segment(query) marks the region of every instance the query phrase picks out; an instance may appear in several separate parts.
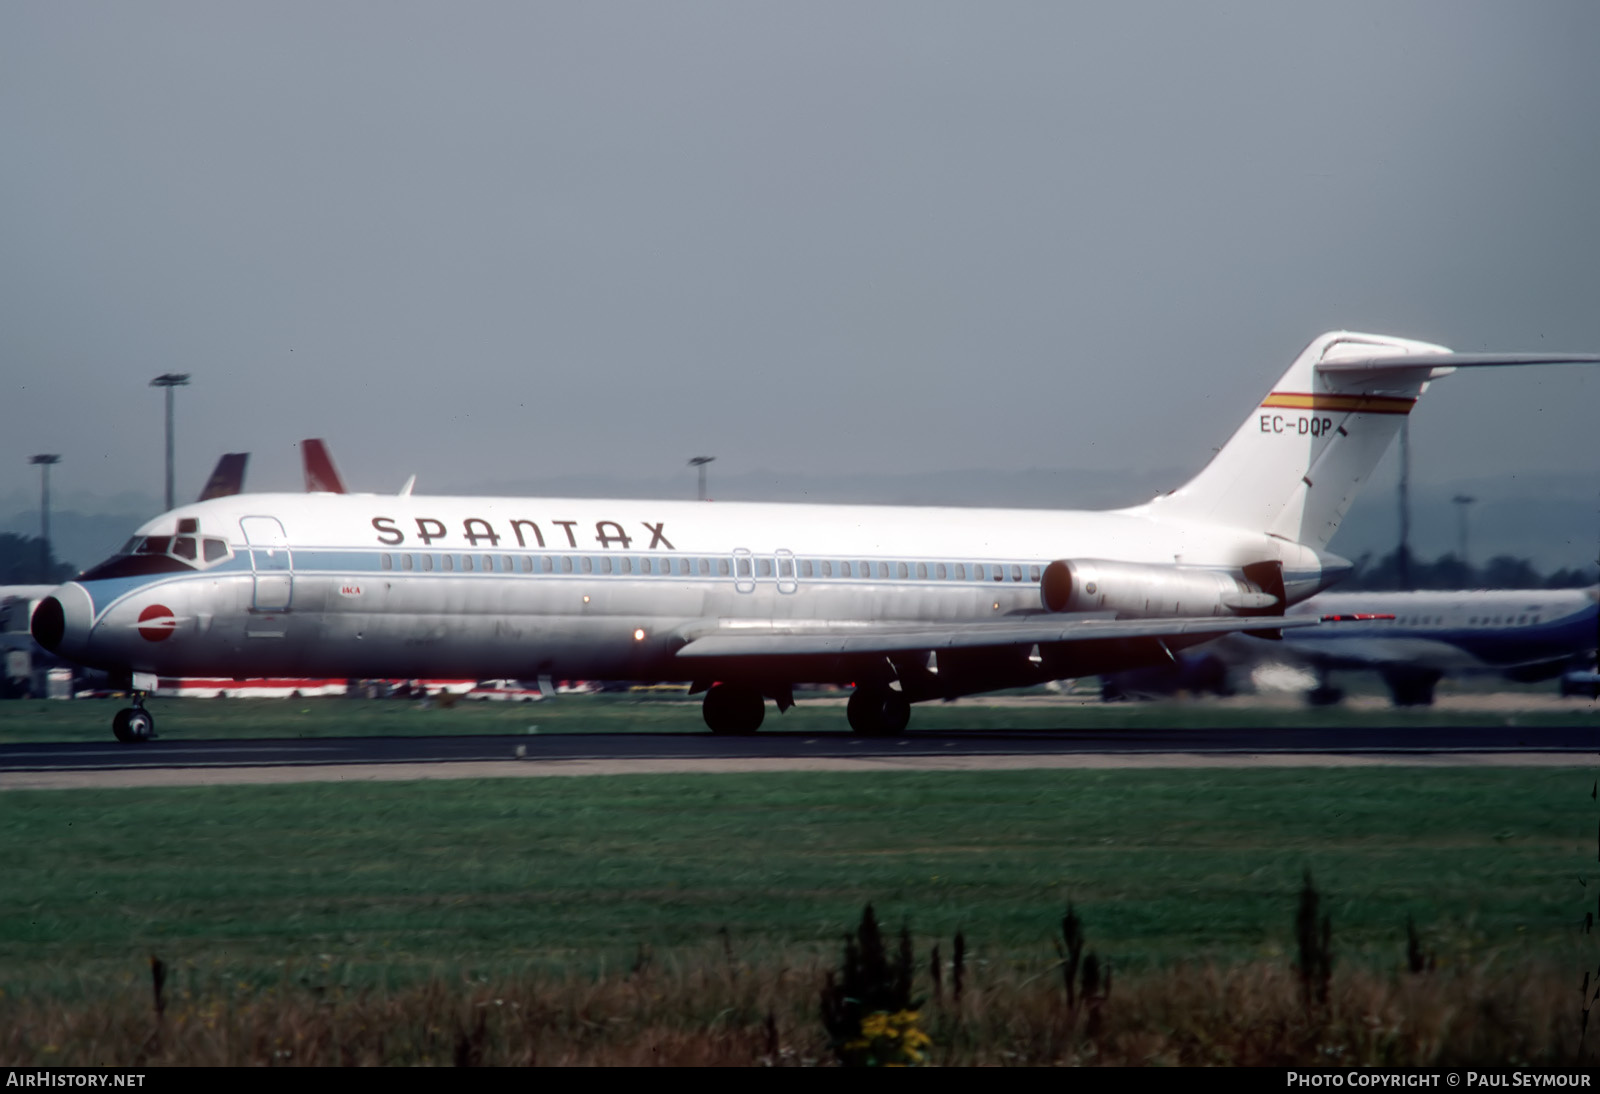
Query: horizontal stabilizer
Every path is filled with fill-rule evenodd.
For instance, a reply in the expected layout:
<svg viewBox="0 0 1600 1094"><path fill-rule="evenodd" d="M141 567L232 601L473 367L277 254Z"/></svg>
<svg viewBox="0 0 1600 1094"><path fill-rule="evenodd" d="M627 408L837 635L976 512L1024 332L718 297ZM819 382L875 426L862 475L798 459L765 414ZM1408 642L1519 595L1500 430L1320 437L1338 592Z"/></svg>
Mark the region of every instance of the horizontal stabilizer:
<svg viewBox="0 0 1600 1094"><path fill-rule="evenodd" d="M1326 361L1316 366L1318 372L1374 372L1393 369L1492 367L1535 365L1600 364L1600 355L1586 354L1483 353L1477 354L1458 354L1447 353L1394 356L1379 356L1363 359Z"/></svg>

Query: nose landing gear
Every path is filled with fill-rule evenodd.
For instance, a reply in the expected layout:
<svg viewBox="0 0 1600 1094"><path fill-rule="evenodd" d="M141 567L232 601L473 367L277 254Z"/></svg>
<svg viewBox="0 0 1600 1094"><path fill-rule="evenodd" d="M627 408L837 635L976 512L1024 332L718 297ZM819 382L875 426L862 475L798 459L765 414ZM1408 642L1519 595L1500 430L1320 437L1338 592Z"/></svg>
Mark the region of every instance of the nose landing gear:
<svg viewBox="0 0 1600 1094"><path fill-rule="evenodd" d="M117 741L127 744L143 743L156 737L154 717L143 707L145 693L140 691L131 692L133 706L118 711L113 720L112 728Z"/></svg>

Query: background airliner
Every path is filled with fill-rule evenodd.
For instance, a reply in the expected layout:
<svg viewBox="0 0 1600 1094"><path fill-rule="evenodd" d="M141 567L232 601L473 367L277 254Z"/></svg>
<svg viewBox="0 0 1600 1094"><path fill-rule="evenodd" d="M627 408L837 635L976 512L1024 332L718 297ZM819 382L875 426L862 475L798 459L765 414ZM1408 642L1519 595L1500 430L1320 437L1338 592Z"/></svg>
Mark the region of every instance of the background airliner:
<svg viewBox="0 0 1600 1094"><path fill-rule="evenodd" d="M1600 588L1551 590L1506 590L1325 593L1290 611L1291 616L1307 608L1348 616L1382 613L1394 616L1392 620L1356 621L1312 633L1298 632L1285 636L1283 655L1318 670L1322 683L1308 695L1313 703L1337 702L1343 694L1329 682L1334 669L1371 669L1380 672L1396 706L1431 705L1438 680L1452 675L1497 674L1523 683L1556 678L1577 659L1596 649Z"/></svg>
<svg viewBox="0 0 1600 1094"><path fill-rule="evenodd" d="M1317 618L1283 614L1351 569L1326 544L1427 383L1462 366L1600 362L1600 356L1455 354L1441 346L1384 336L1333 332L1314 339L1205 469L1185 486L1139 507L1104 513L633 501L302 494L241 495L183 506L146 524L119 554L61 587L35 610L32 633L49 650L132 678L136 704L117 714L112 729L121 741L147 739L154 723L139 694L148 676L555 677L594 679L691 679L706 692L703 717L714 732L754 732L769 698L786 710L797 682L855 683L846 714L857 733L899 733L908 723L911 703L1156 663L1220 634L1317 626Z"/></svg>
<svg viewBox="0 0 1600 1094"><path fill-rule="evenodd" d="M1337 704L1345 693L1331 683L1334 670L1372 670L1380 674L1396 706L1431 705L1438 681L1453 676L1494 675L1523 683L1553 679L1593 653L1600 641L1600 588L1558 589L1323 593L1290 609L1288 615L1336 616L1343 622L1337 627L1290 630L1279 643L1232 635L1199 653L1187 655L1172 664L1111 674L1101 688L1107 698L1168 694L1180 690L1232 693L1230 676L1266 665L1281 664L1315 671L1319 682L1305 693L1312 705Z"/></svg>

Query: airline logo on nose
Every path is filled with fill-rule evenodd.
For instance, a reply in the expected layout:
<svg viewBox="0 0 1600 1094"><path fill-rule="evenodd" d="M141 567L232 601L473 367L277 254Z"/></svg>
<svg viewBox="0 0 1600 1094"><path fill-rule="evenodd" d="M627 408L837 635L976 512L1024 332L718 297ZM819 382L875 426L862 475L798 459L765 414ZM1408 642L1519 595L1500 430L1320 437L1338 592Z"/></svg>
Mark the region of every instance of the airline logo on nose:
<svg viewBox="0 0 1600 1094"><path fill-rule="evenodd" d="M142 637L151 642L159 642L169 638L175 629L177 622L172 611L163 605L155 604L144 609L140 614L138 622L138 630Z"/></svg>

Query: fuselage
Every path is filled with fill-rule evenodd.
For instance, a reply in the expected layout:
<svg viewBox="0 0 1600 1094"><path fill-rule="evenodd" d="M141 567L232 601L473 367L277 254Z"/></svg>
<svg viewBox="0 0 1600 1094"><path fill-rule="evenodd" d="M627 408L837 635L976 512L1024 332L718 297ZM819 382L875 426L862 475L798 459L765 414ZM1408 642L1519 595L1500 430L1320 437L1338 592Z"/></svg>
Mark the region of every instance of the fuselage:
<svg viewBox="0 0 1600 1094"><path fill-rule="evenodd" d="M1379 614L1394 618L1352 621L1310 632L1286 631L1285 646L1303 656L1333 666L1360 667L1403 666L1446 673L1499 672L1543 668L1553 677L1570 658L1593 649L1596 643L1597 592L1596 588L1547 590L1494 590L1325 593L1287 613L1313 612L1345 616Z"/></svg>
<svg viewBox="0 0 1600 1094"><path fill-rule="evenodd" d="M1249 563L1280 562L1289 603L1310 597L1348 568L1340 559L1274 536L1204 524L1156 520L1144 508L1105 513L1051 511L605 500L264 494L227 497L181 507L144 525L123 552L55 592L61 608L58 653L110 671L172 675L529 678L542 675L595 679L683 679L686 672L673 653L695 634L771 621L811 621L841 628L885 620L928 623L988 621L1040 611L1040 573L1053 559L1108 559L1236 573ZM795 682L850 673L852 666L807 666Z"/></svg>

